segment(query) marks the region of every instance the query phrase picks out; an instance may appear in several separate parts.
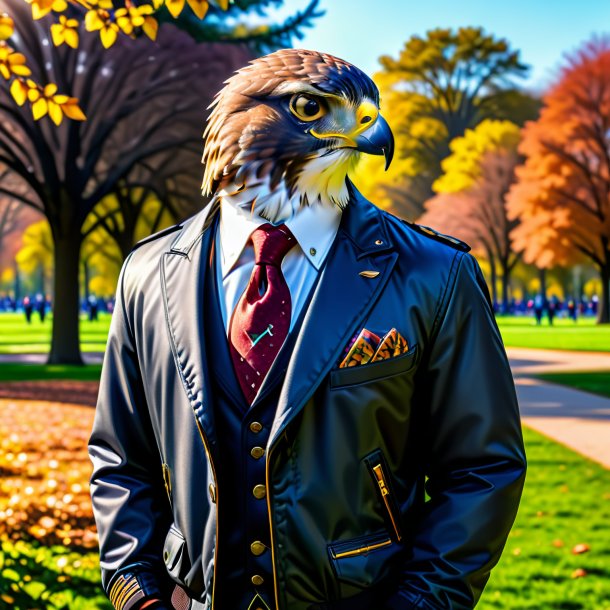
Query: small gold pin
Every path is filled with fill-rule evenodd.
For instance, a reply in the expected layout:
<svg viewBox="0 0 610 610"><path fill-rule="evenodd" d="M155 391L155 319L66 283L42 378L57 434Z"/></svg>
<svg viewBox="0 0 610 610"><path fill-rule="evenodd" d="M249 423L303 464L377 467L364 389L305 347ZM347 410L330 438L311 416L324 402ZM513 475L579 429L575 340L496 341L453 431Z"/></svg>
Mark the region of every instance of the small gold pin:
<svg viewBox="0 0 610 610"><path fill-rule="evenodd" d="M374 278L378 276L380 272L378 271L368 270L364 270L360 272L359 271L359 275L367 278Z"/></svg>

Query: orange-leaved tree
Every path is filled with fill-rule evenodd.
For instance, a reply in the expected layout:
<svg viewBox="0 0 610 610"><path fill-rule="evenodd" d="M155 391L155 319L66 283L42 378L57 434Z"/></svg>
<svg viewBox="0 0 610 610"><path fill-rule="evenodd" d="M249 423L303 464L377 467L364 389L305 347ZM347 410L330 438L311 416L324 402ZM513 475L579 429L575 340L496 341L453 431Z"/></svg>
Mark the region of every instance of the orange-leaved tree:
<svg viewBox="0 0 610 610"><path fill-rule="evenodd" d="M520 219L520 224L512 232L515 247L524 250L524 260L542 267L571 264L587 258L600 272L602 291L597 322L610 323L610 38L594 38L568 57L555 84L545 94L540 119L525 125L520 152L527 157L525 164L517 170L517 181L509 193L508 202L509 217Z"/></svg>
<svg viewBox="0 0 610 610"><path fill-rule="evenodd" d="M485 120L475 128L467 130L463 137L456 138L450 143L451 155L442 162L444 173L432 186L438 195L425 202L425 213L418 221L466 241L476 250L482 250L490 265L492 299L497 303L496 284L496 266L500 267L503 311L507 311L509 278L522 253L511 244L510 233L518 221L507 219L506 196L515 178L515 169L520 160L517 150L520 139L520 127L509 121Z"/></svg>

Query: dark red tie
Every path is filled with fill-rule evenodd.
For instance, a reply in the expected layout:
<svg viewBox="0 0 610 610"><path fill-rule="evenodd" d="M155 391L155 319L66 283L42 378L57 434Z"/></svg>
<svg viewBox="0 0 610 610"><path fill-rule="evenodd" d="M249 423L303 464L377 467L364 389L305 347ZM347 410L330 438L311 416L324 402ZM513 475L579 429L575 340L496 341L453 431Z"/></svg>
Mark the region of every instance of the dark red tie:
<svg viewBox="0 0 610 610"><path fill-rule="evenodd" d="M255 396L289 332L292 309L290 293L281 269L281 263L285 255L297 242L290 230L283 224L276 226L266 223L256 229L251 235L255 256L255 264L248 284L233 312L230 323L229 334L230 349L235 371L244 394L250 405L254 400Z"/></svg>

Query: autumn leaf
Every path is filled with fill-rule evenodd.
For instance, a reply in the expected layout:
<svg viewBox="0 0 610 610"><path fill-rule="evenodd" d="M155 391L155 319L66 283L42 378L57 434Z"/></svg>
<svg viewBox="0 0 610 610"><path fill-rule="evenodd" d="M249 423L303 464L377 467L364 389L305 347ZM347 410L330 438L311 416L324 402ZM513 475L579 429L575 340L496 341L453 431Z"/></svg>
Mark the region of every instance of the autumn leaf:
<svg viewBox="0 0 610 610"><path fill-rule="evenodd" d="M14 31L14 24L13 20L10 16L5 13L0 14L0 40L6 40L12 36Z"/></svg>
<svg viewBox="0 0 610 610"><path fill-rule="evenodd" d="M184 8L185 4L185 0L166 0L165 5L172 16L172 17L177 18L180 14Z"/></svg>
<svg viewBox="0 0 610 610"><path fill-rule="evenodd" d="M188 4L195 14L199 19L204 19L209 7L207 0L187 0Z"/></svg>
<svg viewBox="0 0 610 610"><path fill-rule="evenodd" d="M75 19L67 19L64 15L60 15L59 19L59 23L52 24L50 28L53 42L55 46L59 46L64 43L71 47L76 49L78 46L79 38L77 29L78 27L78 21Z"/></svg>
<svg viewBox="0 0 610 610"><path fill-rule="evenodd" d="M0 73L5 79L9 80L12 75L23 76L27 76L31 74L31 70L25 65L26 59L24 55L14 51L10 46L4 45L0 47Z"/></svg>
<svg viewBox="0 0 610 610"><path fill-rule="evenodd" d="M572 553L577 555L586 553L590 551L590 547L586 544L582 543L574 546L572 550Z"/></svg>

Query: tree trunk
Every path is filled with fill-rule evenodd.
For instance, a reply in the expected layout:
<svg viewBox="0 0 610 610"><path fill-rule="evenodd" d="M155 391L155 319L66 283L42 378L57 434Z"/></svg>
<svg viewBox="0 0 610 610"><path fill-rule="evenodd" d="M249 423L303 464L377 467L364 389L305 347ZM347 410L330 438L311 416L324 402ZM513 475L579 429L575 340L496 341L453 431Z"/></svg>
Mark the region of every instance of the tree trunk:
<svg viewBox="0 0 610 610"><path fill-rule="evenodd" d="M606 323L610 323L610 261L607 261L605 265L600 270L600 274L602 286L602 293L598 304L597 321L598 324Z"/></svg>
<svg viewBox="0 0 610 610"><path fill-rule="evenodd" d="M55 238L54 243L53 319L51 348L47 364L84 364L80 354L79 333L79 258L81 241L80 232L74 235L69 233Z"/></svg>
<svg viewBox="0 0 610 610"><path fill-rule="evenodd" d="M540 293L545 300L546 300L546 295L547 291L546 284L546 269L544 268L539 268Z"/></svg>
<svg viewBox="0 0 610 610"><path fill-rule="evenodd" d="M508 301L509 300L508 293L510 278L510 273L504 264L503 266L501 286L502 312L503 314L507 314L509 310Z"/></svg>
<svg viewBox="0 0 610 610"><path fill-rule="evenodd" d="M84 296L84 300L87 304L89 297L89 266L87 260L83 260L83 270Z"/></svg>
<svg viewBox="0 0 610 610"><path fill-rule="evenodd" d="M20 274L19 266L15 260L14 265L14 298L16 303L20 299L21 295Z"/></svg>

